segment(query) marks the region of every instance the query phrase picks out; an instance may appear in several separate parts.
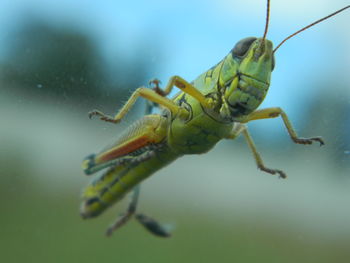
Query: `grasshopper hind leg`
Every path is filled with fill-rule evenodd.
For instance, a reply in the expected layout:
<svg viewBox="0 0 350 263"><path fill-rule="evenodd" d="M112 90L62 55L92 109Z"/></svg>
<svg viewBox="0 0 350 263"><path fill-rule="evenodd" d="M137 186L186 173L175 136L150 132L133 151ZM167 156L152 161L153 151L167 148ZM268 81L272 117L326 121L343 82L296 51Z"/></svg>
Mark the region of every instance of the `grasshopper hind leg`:
<svg viewBox="0 0 350 263"><path fill-rule="evenodd" d="M112 224L109 226L106 232L107 237L108 236L111 236L113 232L122 226L130 220L134 214L136 210L138 200L140 189L140 185L139 185L135 187L132 193L132 197L127 209L125 213L121 214L119 218Z"/></svg>
<svg viewBox="0 0 350 263"><path fill-rule="evenodd" d="M134 189L132 193L131 200L126 211L118 217L116 221L107 228L106 235L111 236L114 231L118 229L130 220L135 215L136 220L151 233L157 236L162 237L170 237L170 233L164 226L154 219L142 213L136 213L137 206L140 193L141 186L139 183ZM150 86L154 84L153 90L159 94L159 95L166 96L164 92L159 86L160 80L154 79L149 82ZM145 112L146 115L151 114L153 109L154 108L159 106L158 104L150 101L146 101L146 105ZM148 152L147 156L150 157L154 155L156 151ZM142 158L137 159L139 162L143 161Z"/></svg>
<svg viewBox="0 0 350 263"><path fill-rule="evenodd" d="M140 213L136 213L137 206L140 192L140 184L134 188L132 193L131 200L125 212L118 217L116 221L109 226L106 232L106 236L111 236L113 232L128 222L131 218L135 216L136 220L143 226L151 233L157 236L162 237L170 237L170 232L166 230L167 229L154 219L144 214ZM133 165L136 165L150 158L151 158L155 155L155 151L149 151L134 159Z"/></svg>
<svg viewBox="0 0 350 263"><path fill-rule="evenodd" d="M140 185L138 185L133 189L131 200L126 211L118 217L116 221L107 228L106 235L111 236L114 231L118 229L130 220L135 215L136 220L152 234L161 237L170 237L170 232L160 223L154 219L144 214L140 213L136 214L136 210L138 202L140 191Z"/></svg>

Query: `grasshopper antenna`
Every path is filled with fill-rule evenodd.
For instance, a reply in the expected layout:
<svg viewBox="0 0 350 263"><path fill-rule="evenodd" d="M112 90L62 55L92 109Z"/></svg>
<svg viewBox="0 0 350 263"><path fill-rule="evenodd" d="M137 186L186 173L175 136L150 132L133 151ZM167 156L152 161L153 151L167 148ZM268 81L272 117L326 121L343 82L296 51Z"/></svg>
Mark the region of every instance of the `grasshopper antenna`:
<svg viewBox="0 0 350 263"><path fill-rule="evenodd" d="M275 53L281 45L289 39L293 37L303 31L325 20L349 8L350 8L350 5L347 6L337 11L312 23L306 26L292 34L287 37L282 41L281 41L279 45L277 45L275 49L274 48L273 53ZM265 35L264 36L265 38Z"/></svg>
<svg viewBox="0 0 350 263"><path fill-rule="evenodd" d="M263 37L263 41L265 40L268 30L269 19L270 13L270 0L267 0L267 8L265 28Z"/></svg>

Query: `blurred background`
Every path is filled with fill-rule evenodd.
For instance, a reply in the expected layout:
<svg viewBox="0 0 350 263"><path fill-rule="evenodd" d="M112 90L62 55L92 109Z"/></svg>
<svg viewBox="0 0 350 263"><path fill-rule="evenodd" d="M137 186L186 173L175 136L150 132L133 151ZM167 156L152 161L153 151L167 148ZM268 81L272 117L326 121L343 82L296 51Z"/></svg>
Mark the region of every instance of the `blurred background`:
<svg viewBox="0 0 350 263"><path fill-rule="evenodd" d="M323 136L326 142L325 147L295 145L288 136L280 119L258 121L248 125L267 167L283 169L289 175L285 181L257 170L252 156L242 138L220 142L211 153L199 156L186 156L160 171L143 183L139 210L175 226L172 239L163 240L150 235L133 221L109 238L104 237L104 230L126 206L128 198L96 219L83 221L79 215L80 193L89 180L79 167L84 156L99 150L114 139L128 125L142 116L145 103L141 99L122 123L115 125L88 119L87 112L96 108L108 113L116 112L137 87L147 84L151 78L159 78L164 84L175 73L190 81L222 59L240 39L249 36L262 36L265 22L265 1L257 0L146 1L38 0L1 0L0 8L0 251L3 262L275 262L346 262L350 256L350 136L350 77L350 36L348 32L350 13L346 11L288 41L276 52L276 64L269 93L262 107L280 106L286 111L301 136ZM276 45L289 34L314 21L349 4L347 0L272 1L269 37Z"/></svg>

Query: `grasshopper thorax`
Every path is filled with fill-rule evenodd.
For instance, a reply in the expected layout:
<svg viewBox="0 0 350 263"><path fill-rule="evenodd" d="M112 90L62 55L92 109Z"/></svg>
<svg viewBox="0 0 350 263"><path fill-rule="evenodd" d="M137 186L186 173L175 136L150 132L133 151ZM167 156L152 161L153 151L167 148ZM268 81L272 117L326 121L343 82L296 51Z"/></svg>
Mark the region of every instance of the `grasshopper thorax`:
<svg viewBox="0 0 350 263"><path fill-rule="evenodd" d="M248 37L239 41L225 58L222 67L220 75L220 88L222 96L222 106L220 110L220 115L226 119L237 120L253 111L262 103L269 88L271 75L275 63L274 59L272 42L264 38Z"/></svg>

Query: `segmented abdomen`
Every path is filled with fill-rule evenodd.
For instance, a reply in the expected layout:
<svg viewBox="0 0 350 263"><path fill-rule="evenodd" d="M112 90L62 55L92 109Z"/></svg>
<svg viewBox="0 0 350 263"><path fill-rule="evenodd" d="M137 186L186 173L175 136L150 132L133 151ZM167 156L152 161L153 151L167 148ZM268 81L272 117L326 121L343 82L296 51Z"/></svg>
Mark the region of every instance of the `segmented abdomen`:
<svg viewBox="0 0 350 263"><path fill-rule="evenodd" d="M129 163L111 168L91 183L85 190L83 194L83 203L81 207L81 214L84 218L88 218L96 216L102 213L107 208L122 198L134 187L149 176L155 172L176 159L179 156L166 147L164 147L154 151L146 151L141 155L133 158L144 158L138 161L135 161L135 164Z"/></svg>

